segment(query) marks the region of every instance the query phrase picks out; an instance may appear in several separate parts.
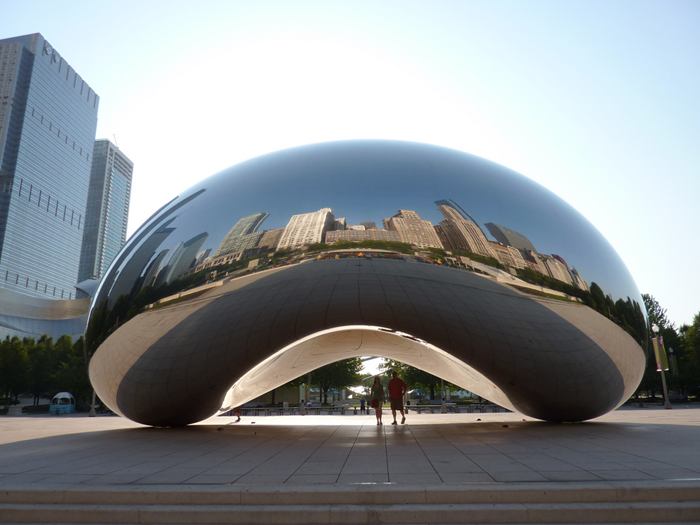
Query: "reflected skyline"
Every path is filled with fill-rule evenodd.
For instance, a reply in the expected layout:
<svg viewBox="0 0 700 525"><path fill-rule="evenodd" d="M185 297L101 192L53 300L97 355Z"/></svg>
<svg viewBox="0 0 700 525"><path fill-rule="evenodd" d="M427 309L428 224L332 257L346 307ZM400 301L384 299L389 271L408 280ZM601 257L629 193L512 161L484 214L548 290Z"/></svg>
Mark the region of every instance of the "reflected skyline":
<svg viewBox="0 0 700 525"><path fill-rule="evenodd" d="M92 381L113 409L148 424L184 424L255 397L260 388L271 388L345 355L332 346L321 348L311 341L334 329L410 334L414 341L424 341L431 354L413 364L502 404L543 419L572 420L591 418L617 406L634 390L643 370L647 322L639 293L622 261L597 231L573 209L545 189L507 169L460 152L424 145L377 141L322 144L289 150L248 161L203 181L156 213L127 243L95 295L87 333L88 351L97 352L90 365ZM172 385L187 379L193 400L182 399L178 406L192 406L188 413L172 407ZM289 367L279 371L266 359L288 351ZM377 354L398 357L398 346L383 338ZM542 377L568 377L580 369L586 372L568 386ZM163 387L151 385L155 369L163 369ZM595 402L582 403L584 389L598 391ZM141 395L156 396L160 401L142 405ZM200 351L216 363L196 362ZM169 356L191 354L186 364Z"/></svg>

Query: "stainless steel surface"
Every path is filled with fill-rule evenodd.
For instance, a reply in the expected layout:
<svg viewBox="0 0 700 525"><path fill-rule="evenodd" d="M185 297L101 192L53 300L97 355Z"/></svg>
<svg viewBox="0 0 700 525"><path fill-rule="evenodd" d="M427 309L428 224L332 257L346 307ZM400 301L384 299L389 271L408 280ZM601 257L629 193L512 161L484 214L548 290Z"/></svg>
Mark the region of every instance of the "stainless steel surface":
<svg viewBox="0 0 700 525"><path fill-rule="evenodd" d="M639 293L625 266L604 238L578 213L546 189L508 169L461 152L421 144L379 141L355 141L322 144L287 150L244 162L203 181L162 207L130 239L105 276L93 302L87 334L89 348L96 351L90 363L90 378L100 398L113 410L139 422L160 426L184 425L238 405L326 363L356 355L383 355L417 366L502 405L541 419L560 421L588 419L603 414L627 400L640 381L645 361L646 319Z"/></svg>

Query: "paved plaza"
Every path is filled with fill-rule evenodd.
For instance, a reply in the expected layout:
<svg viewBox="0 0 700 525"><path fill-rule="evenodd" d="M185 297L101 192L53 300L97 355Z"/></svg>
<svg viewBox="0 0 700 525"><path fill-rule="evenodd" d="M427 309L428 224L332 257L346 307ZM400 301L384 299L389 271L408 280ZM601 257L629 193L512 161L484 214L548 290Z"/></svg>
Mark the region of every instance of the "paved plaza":
<svg viewBox="0 0 700 525"><path fill-rule="evenodd" d="M641 409L619 410L590 422L574 424L552 424L509 413L483 414L409 414L406 425L392 426L390 414L386 413L384 426L376 427L373 416L359 415L331 416L275 416L245 417L238 424L231 417L216 417L190 427L171 429L148 428L119 417L0 417L0 484L2 488L64 486L214 485L253 486L342 486L371 484L418 485L489 484L544 482L700 482L700 408L677 408L673 410Z"/></svg>

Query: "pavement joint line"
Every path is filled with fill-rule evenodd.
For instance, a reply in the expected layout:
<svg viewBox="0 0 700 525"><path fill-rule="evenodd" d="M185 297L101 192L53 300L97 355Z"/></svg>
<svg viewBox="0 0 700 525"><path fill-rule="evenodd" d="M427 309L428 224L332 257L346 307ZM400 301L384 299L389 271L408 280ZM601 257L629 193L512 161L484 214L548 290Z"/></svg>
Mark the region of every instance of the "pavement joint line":
<svg viewBox="0 0 700 525"><path fill-rule="evenodd" d="M255 448L257 443L251 441L250 446L243 449L238 453L227 459L223 462L232 461ZM210 468L203 471L188 478L185 482L199 475L205 475L212 468ZM257 445L258 446L264 445L273 439L270 437L261 443ZM232 484L242 476L237 477L228 484ZM220 466L222 462L219 462L216 466ZM214 440L213 436L211 439Z"/></svg>
<svg viewBox="0 0 700 525"><path fill-rule="evenodd" d="M284 483L288 482L303 466L318 450L334 436L339 433L341 427L336 427L324 440L318 443L318 444L294 470L285 480Z"/></svg>
<svg viewBox="0 0 700 525"><path fill-rule="evenodd" d="M434 472L444 484L445 480L440 474L433 463L433 462L418 439L414 436L413 427L408 429L417 445L420 449L432 467ZM459 450L451 443L450 443L453 447L459 454Z"/></svg>
<svg viewBox="0 0 700 525"><path fill-rule="evenodd" d="M352 453L355 451L358 439L362 432L364 425L356 429L355 435L352 446L350 448L347 452L344 459L343 464L339 470L337 477L336 475L335 483L338 483L341 476L345 468Z"/></svg>
<svg viewBox="0 0 700 525"><path fill-rule="evenodd" d="M240 479L245 477L252 473L253 471L266 464L273 458L280 454L280 453L293 444L293 442L289 439L281 441L281 446L274 448L270 455L267 456L263 461L258 464L254 466L243 474L239 476L230 483L232 484L237 483ZM302 434L302 437L308 434L313 431L313 427L309 427L309 430L308 430ZM271 438L266 441L271 443L272 439ZM288 444L285 447L285 442Z"/></svg>

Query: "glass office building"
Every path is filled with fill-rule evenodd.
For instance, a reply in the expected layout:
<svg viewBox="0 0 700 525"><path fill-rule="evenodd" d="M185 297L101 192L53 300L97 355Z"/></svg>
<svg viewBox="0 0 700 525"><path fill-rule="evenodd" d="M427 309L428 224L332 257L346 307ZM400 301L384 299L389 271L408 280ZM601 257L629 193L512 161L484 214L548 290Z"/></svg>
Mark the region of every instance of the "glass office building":
<svg viewBox="0 0 700 525"><path fill-rule="evenodd" d="M126 235L133 168L133 164L111 141L102 139L95 141L88 197L79 274L79 280L100 279L126 241Z"/></svg>
<svg viewBox="0 0 700 525"><path fill-rule="evenodd" d="M74 299L79 266L99 98L87 84L39 33L0 40L0 287L43 298Z"/></svg>

